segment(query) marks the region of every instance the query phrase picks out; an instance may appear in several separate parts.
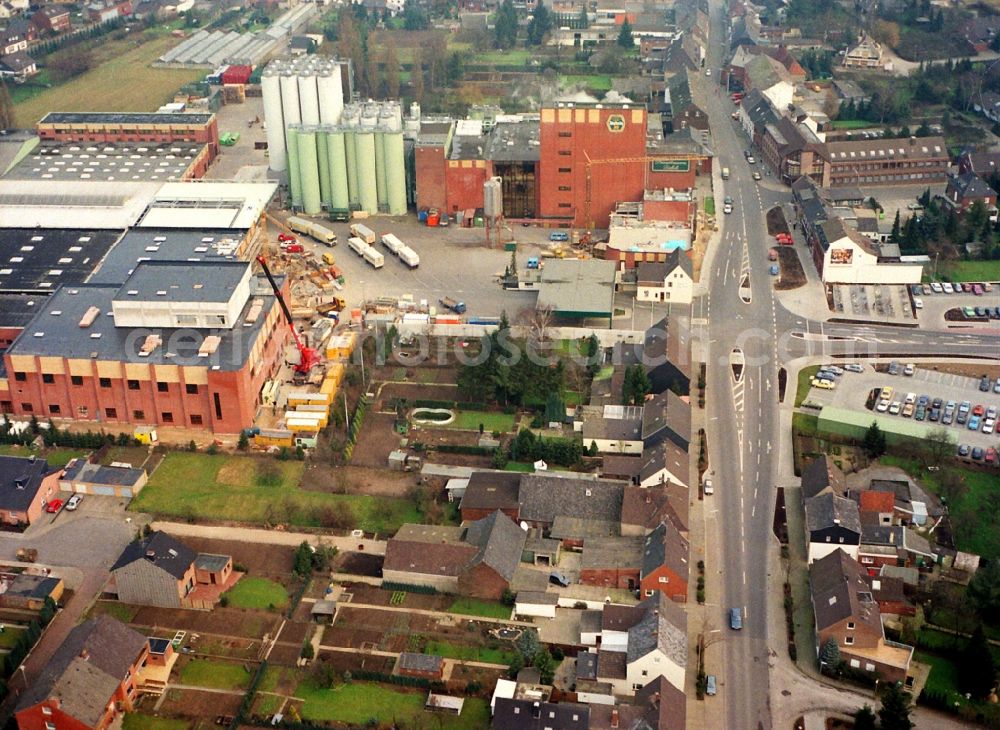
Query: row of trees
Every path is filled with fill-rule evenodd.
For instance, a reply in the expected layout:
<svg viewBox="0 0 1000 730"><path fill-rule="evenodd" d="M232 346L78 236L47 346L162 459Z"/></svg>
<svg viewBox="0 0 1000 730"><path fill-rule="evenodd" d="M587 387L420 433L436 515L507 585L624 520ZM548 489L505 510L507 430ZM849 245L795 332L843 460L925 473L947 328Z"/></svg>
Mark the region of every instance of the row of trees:
<svg viewBox="0 0 1000 730"><path fill-rule="evenodd" d="M928 189L917 201L923 206L923 211L908 218L903 222L898 210L889 236L891 241L899 244L902 252L908 254L926 253L936 257L940 263L968 256L964 244L975 242L983 244L978 257L985 259L1000 259L1000 243L998 239L1000 228L990 220L988 211L982 201L977 201L960 215L952 207L932 198ZM993 183L1000 183L1000 176L991 176Z"/></svg>

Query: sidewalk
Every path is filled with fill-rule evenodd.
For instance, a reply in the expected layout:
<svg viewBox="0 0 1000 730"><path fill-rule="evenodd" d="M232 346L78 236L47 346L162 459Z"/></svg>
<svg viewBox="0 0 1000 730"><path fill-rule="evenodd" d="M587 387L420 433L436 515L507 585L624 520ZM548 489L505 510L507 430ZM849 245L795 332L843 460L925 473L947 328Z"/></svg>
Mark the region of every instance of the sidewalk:
<svg viewBox="0 0 1000 730"><path fill-rule="evenodd" d="M242 527L210 526L164 521L155 521L151 523L152 530L161 530L180 537L187 536L255 543L292 546L298 546L304 541L314 545L335 547L342 552L363 552L376 555L385 555L387 541L339 536L257 529Z"/></svg>

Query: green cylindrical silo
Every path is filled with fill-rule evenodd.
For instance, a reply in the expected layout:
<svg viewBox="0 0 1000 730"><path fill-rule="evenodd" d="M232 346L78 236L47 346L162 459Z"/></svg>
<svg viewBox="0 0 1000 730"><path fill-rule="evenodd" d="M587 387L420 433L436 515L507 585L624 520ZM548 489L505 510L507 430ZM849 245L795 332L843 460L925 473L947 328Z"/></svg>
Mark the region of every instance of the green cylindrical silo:
<svg viewBox="0 0 1000 730"><path fill-rule="evenodd" d="M376 169L375 136L374 131L363 131L359 130L356 137L359 190L359 203L362 210L370 214L378 214L377 176Z"/></svg>
<svg viewBox="0 0 1000 730"><path fill-rule="evenodd" d="M302 204L301 174L298 147L298 131L293 128L288 128L286 132L286 144L290 191L293 208L297 209L301 208Z"/></svg>
<svg viewBox="0 0 1000 730"><path fill-rule="evenodd" d="M319 179L322 204L328 208L331 206L330 172L328 150L328 132L324 130L317 132L317 153L319 169Z"/></svg>
<svg viewBox="0 0 1000 730"><path fill-rule="evenodd" d="M359 205L360 201L360 187L358 167L357 142L357 131L353 129L344 132L344 142L348 183L348 194L351 207Z"/></svg>
<svg viewBox="0 0 1000 730"><path fill-rule="evenodd" d="M298 162L301 173L300 178L303 211L311 216L320 213L322 208L317 153L316 132L311 129L307 131L303 131L298 134Z"/></svg>
<svg viewBox="0 0 1000 730"><path fill-rule="evenodd" d="M386 156L384 147L385 133L379 131L375 133L375 151L376 173L377 200L380 212L388 209L387 183Z"/></svg>
<svg viewBox="0 0 1000 730"><path fill-rule="evenodd" d="M331 183L331 207L335 210L348 210L350 206L348 183L347 164L345 149L345 134L341 131L335 131L330 133L327 140Z"/></svg>
<svg viewBox="0 0 1000 730"><path fill-rule="evenodd" d="M407 205L404 142L402 131L384 134L384 144L388 194L388 209L390 215L404 215L407 210Z"/></svg>

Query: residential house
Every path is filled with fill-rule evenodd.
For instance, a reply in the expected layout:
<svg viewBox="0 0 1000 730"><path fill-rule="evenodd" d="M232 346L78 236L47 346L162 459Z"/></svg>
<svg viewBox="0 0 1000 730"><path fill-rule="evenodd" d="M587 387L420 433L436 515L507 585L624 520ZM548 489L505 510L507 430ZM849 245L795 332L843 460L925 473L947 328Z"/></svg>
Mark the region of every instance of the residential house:
<svg viewBox="0 0 1000 730"><path fill-rule="evenodd" d="M990 215L991 220L997 220L997 192L978 175L972 171L955 175L949 175L945 195L945 199L950 206L960 212L965 212L976 202L982 203Z"/></svg>
<svg viewBox="0 0 1000 730"><path fill-rule="evenodd" d="M861 541L862 527L857 503L848 498L839 496L827 491L805 501L805 516L808 550L808 562L811 563L836 550L843 550L856 560L858 556L858 547Z"/></svg>
<svg viewBox="0 0 1000 730"><path fill-rule="evenodd" d="M970 150L964 150L959 156L957 162L959 174L971 173L975 173L983 178L989 178L994 174L1000 172L1000 151L986 152L977 152Z"/></svg>
<svg viewBox="0 0 1000 730"><path fill-rule="evenodd" d="M17 700L15 716L19 730L50 730L57 728L104 730L120 719L121 714L132 710L140 685L140 674L148 655L149 646L147 638L110 616L100 615L73 628L38 676L31 681Z"/></svg>
<svg viewBox="0 0 1000 730"><path fill-rule="evenodd" d="M605 619L602 623L601 648L598 654L597 681L610 684L615 695L631 696L658 677L663 677L675 688L684 689L687 655L687 619L685 611L662 593L658 592L637 605L629 607L609 605L604 607Z"/></svg>
<svg viewBox="0 0 1000 730"><path fill-rule="evenodd" d="M30 77L38 73L37 65L33 58L23 51L22 51L0 57L0 78L10 79L17 83L22 83Z"/></svg>
<svg viewBox="0 0 1000 730"><path fill-rule="evenodd" d="M831 492L838 496L844 496L846 492L846 480L842 471L834 462L830 456L823 454L807 463L802 471L801 480L801 487L803 500L807 500L826 492Z"/></svg>
<svg viewBox="0 0 1000 730"><path fill-rule="evenodd" d="M154 532L144 539L135 541L128 545L111 568L112 583L119 599L124 603L172 608L191 607L210 608L225 589L237 581L242 574L233 572L232 558L228 555L200 554L163 532Z"/></svg>
<svg viewBox="0 0 1000 730"><path fill-rule="evenodd" d="M623 455L609 454L602 457L601 477L610 479L623 480L633 483L637 483L643 460L642 455Z"/></svg>
<svg viewBox="0 0 1000 730"><path fill-rule="evenodd" d="M784 184L790 184L802 176L806 176L821 184L828 178L829 166L827 148L811 126L805 122L796 122L785 116L781 116L771 123L766 123L758 142L763 160Z"/></svg>
<svg viewBox="0 0 1000 730"><path fill-rule="evenodd" d="M78 458L70 461L66 466L59 480L60 490L76 493L127 498L136 496L149 479L145 470L122 466L107 466L91 463L87 459Z"/></svg>
<svg viewBox="0 0 1000 730"><path fill-rule="evenodd" d="M681 512L686 513L687 491L686 486L681 493L672 494L670 485L655 485L647 488L630 486L625 489L622 505L619 531L622 536L645 536L657 528L661 522L670 521L678 530L686 532L687 528L685 522L681 517Z"/></svg>
<svg viewBox="0 0 1000 730"><path fill-rule="evenodd" d="M59 5L46 5L39 8L31 17L31 22L38 28L41 33L57 34L71 30L70 11L68 7Z"/></svg>
<svg viewBox="0 0 1000 730"><path fill-rule="evenodd" d="M444 660L441 656L409 652L402 652L399 656L397 667L399 676L413 677L431 680L442 680L444 673Z"/></svg>
<svg viewBox="0 0 1000 730"><path fill-rule="evenodd" d="M646 398L642 411L642 440L645 450L654 447L666 441L670 442L685 452L689 449L691 437L691 411L690 404L671 390L666 390Z"/></svg>
<svg viewBox="0 0 1000 730"><path fill-rule="evenodd" d="M689 393L691 372L689 332L683 324L683 311L679 311L670 318L664 318L646 330L642 343L636 345L619 343L614 348L613 361L621 364L618 369L622 371L629 365L637 363L643 364L650 382L652 394L660 394L667 390L684 393Z"/></svg>
<svg viewBox="0 0 1000 730"><path fill-rule="evenodd" d="M906 567L921 567L926 568L935 564L939 558L928 541L916 531L897 525L862 524L862 532L856 559L870 575L876 575L883 566Z"/></svg>
<svg viewBox="0 0 1000 730"><path fill-rule="evenodd" d="M818 654L830 639L837 644L841 658L849 667L876 675L884 682L906 682L913 648L885 639L880 611L863 568L843 550L837 550L810 564L809 569L810 586L815 623Z"/></svg>
<svg viewBox="0 0 1000 730"><path fill-rule="evenodd" d="M22 51L26 52L28 47L29 40L23 31L14 28L13 21L7 28L0 30L0 56L7 56Z"/></svg>
<svg viewBox="0 0 1000 730"><path fill-rule="evenodd" d="M687 539L674 523L668 520L663 522L644 538L640 574L639 588L643 596L650 597L659 591L675 602L686 602L688 593L689 563L689 544Z"/></svg>
<svg viewBox="0 0 1000 730"><path fill-rule="evenodd" d="M644 449L641 459L641 464L638 476L638 484L643 487L648 487L669 483L675 483L687 488L690 482L690 464L687 450L681 447L673 439L664 439L660 444Z"/></svg>
<svg viewBox="0 0 1000 730"><path fill-rule="evenodd" d="M880 44L866 35L862 35L859 41L853 46L848 48L844 55L843 66L851 68L881 68L882 64L883 50Z"/></svg>
<svg viewBox="0 0 1000 730"><path fill-rule="evenodd" d="M59 470L50 470L46 460L33 457L0 456L0 522L5 525L26 526L38 520L49 500L56 498L59 493L58 482Z"/></svg>
<svg viewBox="0 0 1000 730"><path fill-rule="evenodd" d="M408 584L433 586L440 591L496 600L508 589L522 555L526 538L526 532L498 509L488 516L474 521L466 527L458 527L405 524L388 543L383 568L383 578L387 581Z"/></svg>
<svg viewBox="0 0 1000 730"><path fill-rule="evenodd" d="M894 520L894 494L890 492L883 492L872 490L860 492L858 499L859 513L862 524L892 525Z"/></svg>
<svg viewBox="0 0 1000 730"><path fill-rule="evenodd" d="M693 278L691 260L681 249L674 249L668 256L665 263L640 263L637 268L637 301L665 302L690 304L693 297Z"/></svg>
<svg viewBox="0 0 1000 730"><path fill-rule="evenodd" d="M587 447L596 444L599 453L608 453L640 455L643 448L642 432L643 418L643 406L603 405L605 406L581 406L583 444Z"/></svg>
<svg viewBox="0 0 1000 730"><path fill-rule="evenodd" d="M517 521L520 508L519 498L521 474L495 471L474 471L468 478L460 503L462 522L482 519L498 509L513 520Z"/></svg>
<svg viewBox="0 0 1000 730"><path fill-rule="evenodd" d="M885 576L869 575L867 579L871 587L873 597L882 615L889 614L900 616L916 616L916 606L906 597L905 584L903 578Z"/></svg>
<svg viewBox="0 0 1000 730"><path fill-rule="evenodd" d="M882 138L828 141L826 145L829 161L829 177L821 184L832 187L882 185L933 185L944 183L951 163L947 148L943 137L932 137L901 139L890 139Z"/></svg>
<svg viewBox="0 0 1000 730"><path fill-rule="evenodd" d="M495 697L491 730L589 730L591 726L590 721L590 706L584 704L541 701L524 698Z"/></svg>
<svg viewBox="0 0 1000 730"><path fill-rule="evenodd" d="M132 13L132 4L130 0L97 0L87 5L86 8L90 21L94 23L105 23L120 18L129 17Z"/></svg>
<svg viewBox="0 0 1000 730"><path fill-rule="evenodd" d="M746 135L751 139L753 144L760 147L766 130L769 126L774 126L782 117L774 108L769 99L758 89L753 89L746 95L736 113L738 120Z"/></svg>
<svg viewBox="0 0 1000 730"><path fill-rule="evenodd" d="M853 81L846 79L834 79L832 84L837 97L838 101L845 103L852 103L856 106L870 101L870 96L865 93L858 84Z"/></svg>
<svg viewBox="0 0 1000 730"><path fill-rule="evenodd" d="M978 14L968 20L958 31L968 45L970 55L975 55L989 51L991 46L1000 34L1000 16Z"/></svg>
<svg viewBox="0 0 1000 730"><path fill-rule="evenodd" d="M639 588L644 539L643 537L606 537L588 538L583 540L579 579L581 584L633 591Z"/></svg>
<svg viewBox="0 0 1000 730"><path fill-rule="evenodd" d="M690 128L706 132L709 128L708 114L693 102L687 73L679 73L668 80L664 92L664 98L667 108L667 112L664 121L664 132L669 134L683 129Z"/></svg>
<svg viewBox="0 0 1000 730"><path fill-rule="evenodd" d="M791 106L794 92L794 83L786 68L778 61L765 54L758 54L746 65L746 89L758 89L771 103L779 113L784 113Z"/></svg>
<svg viewBox="0 0 1000 730"><path fill-rule="evenodd" d="M813 259L824 282L828 284L912 284L920 282L923 274L923 261L905 260L901 258L898 244L876 243L845 223L843 219L834 217L818 226L818 240L813 242Z"/></svg>
<svg viewBox="0 0 1000 730"><path fill-rule="evenodd" d="M44 606L47 598L56 603L61 599L65 587L62 578L24 573L1 573L0 578L0 606L16 609L31 611L40 611Z"/></svg>

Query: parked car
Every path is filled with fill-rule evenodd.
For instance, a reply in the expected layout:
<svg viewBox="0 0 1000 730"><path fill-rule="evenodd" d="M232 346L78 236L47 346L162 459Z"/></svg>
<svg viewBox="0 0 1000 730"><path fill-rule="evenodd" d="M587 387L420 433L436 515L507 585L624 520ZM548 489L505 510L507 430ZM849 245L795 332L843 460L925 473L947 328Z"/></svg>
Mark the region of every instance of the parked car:
<svg viewBox="0 0 1000 730"><path fill-rule="evenodd" d="M901 412L902 404L898 401L893 401L889 407L889 413L892 415L897 415Z"/></svg>
<svg viewBox="0 0 1000 730"><path fill-rule="evenodd" d="M742 629L742 612L740 607L734 607L729 610L730 625L733 630L738 630Z"/></svg>
<svg viewBox="0 0 1000 730"><path fill-rule="evenodd" d="M928 420L932 422L938 422L941 416L941 412L940 408L936 408L932 407L929 412L928 416Z"/></svg>
<svg viewBox="0 0 1000 730"><path fill-rule="evenodd" d="M985 407L981 404L977 404L972 408L971 413L974 416L982 417L985 413Z"/></svg>
<svg viewBox="0 0 1000 730"><path fill-rule="evenodd" d="M844 369L838 366L834 365L824 365L821 369L832 373L838 376L843 375Z"/></svg>
<svg viewBox="0 0 1000 730"><path fill-rule="evenodd" d="M918 297L914 297L913 302L914 308L917 309L922 309L924 306L922 299Z"/></svg>
<svg viewBox="0 0 1000 730"><path fill-rule="evenodd" d="M912 362L905 365L903 372L905 376L914 376L916 366Z"/></svg>
<svg viewBox="0 0 1000 730"><path fill-rule="evenodd" d="M969 444L960 444L958 448L958 455L961 457L967 457L970 453L971 450Z"/></svg>
<svg viewBox="0 0 1000 730"><path fill-rule="evenodd" d="M943 403L942 399L938 397L939 398L934 398L931 403L932 408L941 408L943 404Z"/></svg>
<svg viewBox="0 0 1000 730"><path fill-rule="evenodd" d="M864 372L864 366L858 363L848 363L843 366L844 370L849 372L862 373Z"/></svg>
<svg viewBox="0 0 1000 730"><path fill-rule="evenodd" d="M836 375L831 372L823 370L819 370L816 375L816 379L834 381L836 380Z"/></svg>
<svg viewBox="0 0 1000 730"><path fill-rule="evenodd" d="M708 478L703 481L703 490L705 495L710 495L714 494L714 488L712 479Z"/></svg>
<svg viewBox="0 0 1000 730"><path fill-rule="evenodd" d="M779 274L779 266L776 264L772 264L769 268L769 274L772 276L778 276Z"/></svg>
<svg viewBox="0 0 1000 730"><path fill-rule="evenodd" d="M975 307L975 313L977 317L987 317L987 312L986 308L982 307Z"/></svg>
<svg viewBox="0 0 1000 730"><path fill-rule="evenodd" d="M993 386L993 393L996 394L1000 394L1000 377L998 377L995 382Z"/></svg>
<svg viewBox="0 0 1000 730"><path fill-rule="evenodd" d="M288 233L278 233L278 239L279 243L295 243L297 239L295 236Z"/></svg>
<svg viewBox="0 0 1000 730"><path fill-rule="evenodd" d="M747 161L750 165L754 165L755 163L756 162L754 157L752 156L748 157L747 156Z"/></svg>
<svg viewBox="0 0 1000 730"><path fill-rule="evenodd" d="M554 231L549 234L549 240L553 242L565 242L569 240L568 232L562 231Z"/></svg>
<svg viewBox="0 0 1000 730"><path fill-rule="evenodd" d="M83 494L73 494L66 503L65 508L70 511L75 511L83 499Z"/></svg>
<svg viewBox="0 0 1000 730"><path fill-rule="evenodd" d="M901 369L899 363L895 361L891 361L888 368L888 373L891 375L899 375Z"/></svg>
<svg viewBox="0 0 1000 730"><path fill-rule="evenodd" d="M304 253L305 250L302 244L294 243L289 245L284 249L288 253Z"/></svg>
<svg viewBox="0 0 1000 730"><path fill-rule="evenodd" d="M880 394L880 398L884 400L891 401L892 397L894 393L894 390L891 386L882 388Z"/></svg>
<svg viewBox="0 0 1000 730"><path fill-rule="evenodd" d="M915 420L920 421L926 420L927 413L926 406L918 405L916 408L914 415Z"/></svg>
<svg viewBox="0 0 1000 730"><path fill-rule="evenodd" d="M930 285L933 292L937 294L943 293L943 287L941 283L937 282L932 282Z"/></svg>
<svg viewBox="0 0 1000 730"><path fill-rule="evenodd" d="M980 447L973 448L971 453L972 459L978 461L982 461L984 457L984 448Z"/></svg>
<svg viewBox="0 0 1000 730"><path fill-rule="evenodd" d="M944 294L951 294L955 292L953 285L949 282L945 282L941 284Z"/></svg>
<svg viewBox="0 0 1000 730"><path fill-rule="evenodd" d="M986 409L985 416L988 418L996 419L998 416L998 408L995 406L991 406Z"/></svg>
<svg viewBox="0 0 1000 730"><path fill-rule="evenodd" d="M45 511L53 514L58 513L63 506L63 500L57 498L52 500L48 501L45 506Z"/></svg>
<svg viewBox="0 0 1000 730"><path fill-rule="evenodd" d="M821 379L817 377L811 380L811 386L822 389L827 389L831 390L836 388L836 384L833 380Z"/></svg>
<svg viewBox="0 0 1000 730"><path fill-rule="evenodd" d="M921 394L918 397L916 401L918 406L927 406L930 401L929 396Z"/></svg>
<svg viewBox="0 0 1000 730"><path fill-rule="evenodd" d="M986 450L984 459L987 464L993 464L997 463L997 453L996 449L992 447L988 447Z"/></svg>
<svg viewBox="0 0 1000 730"><path fill-rule="evenodd" d="M969 418L967 425L967 429L973 431L978 431L981 424L981 420L979 416L973 416Z"/></svg>
<svg viewBox="0 0 1000 730"><path fill-rule="evenodd" d="M996 419L987 417L983 421L982 428L982 432L986 434L993 434L996 428Z"/></svg>
<svg viewBox="0 0 1000 730"><path fill-rule="evenodd" d="M562 587L568 587L570 583L567 577L561 573L557 572L551 572L549 576L549 580L550 584L556 585Z"/></svg>
<svg viewBox="0 0 1000 730"><path fill-rule="evenodd" d="M905 404L902 410L901 416L908 418L913 416L915 409L914 403L910 402Z"/></svg>
<svg viewBox="0 0 1000 730"><path fill-rule="evenodd" d="M876 406L876 411L883 413L887 411L890 404L888 400L879 400Z"/></svg>
<svg viewBox="0 0 1000 730"><path fill-rule="evenodd" d="M715 675L708 675L706 678L706 695L711 696L715 696L717 692L717 681Z"/></svg>

